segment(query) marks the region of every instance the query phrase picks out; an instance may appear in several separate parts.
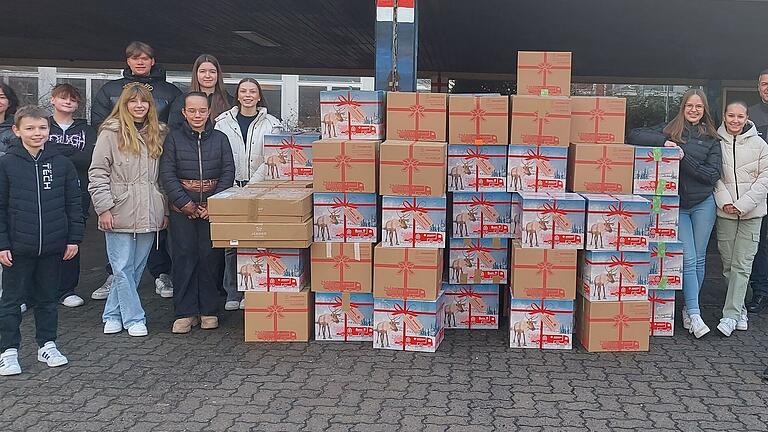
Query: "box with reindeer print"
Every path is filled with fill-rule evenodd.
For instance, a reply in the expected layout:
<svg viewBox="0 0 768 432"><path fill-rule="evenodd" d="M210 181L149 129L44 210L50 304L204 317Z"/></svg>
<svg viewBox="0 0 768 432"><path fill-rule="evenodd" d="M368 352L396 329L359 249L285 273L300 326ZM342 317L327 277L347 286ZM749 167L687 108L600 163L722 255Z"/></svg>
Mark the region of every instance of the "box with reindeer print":
<svg viewBox="0 0 768 432"><path fill-rule="evenodd" d="M443 324L446 329L498 329L499 313L499 285L455 285L443 284L445 300L443 319Z"/></svg>
<svg viewBox="0 0 768 432"><path fill-rule="evenodd" d="M264 136L264 163L267 168L266 179L271 180L283 179L288 180L312 180L313 176L312 155L312 143L320 139L320 135L313 133L288 133L284 134L268 134Z"/></svg>
<svg viewBox="0 0 768 432"><path fill-rule="evenodd" d="M565 350L572 349L574 322L574 300L530 299L511 298L510 303L510 348L560 349Z"/></svg>
<svg viewBox="0 0 768 432"><path fill-rule="evenodd" d="M373 341L373 293L351 293L315 292L315 340L322 341Z"/></svg>
<svg viewBox="0 0 768 432"><path fill-rule="evenodd" d="M276 248L254 249L245 249L239 248L237 252L237 263L238 291L285 292L300 292L307 283L308 257L307 249L282 249Z"/></svg>
<svg viewBox="0 0 768 432"><path fill-rule="evenodd" d="M579 194L571 193L562 193L522 192L517 194L515 204L518 208L514 211L514 215L520 215L519 222L515 224L516 238L520 238L523 247L536 248L565 249L584 249L584 233L585 201Z"/></svg>
<svg viewBox="0 0 768 432"><path fill-rule="evenodd" d="M512 236L511 194L504 192L453 192L452 197L452 238L508 238Z"/></svg>
<svg viewBox="0 0 768 432"><path fill-rule="evenodd" d="M650 264L650 252L630 251L584 251L580 256L580 274L577 286L580 293L591 302L647 300Z"/></svg>
<svg viewBox="0 0 768 432"><path fill-rule="evenodd" d="M376 140L384 139L384 91L334 90L334 91L320 91L320 116L322 127L322 139Z"/></svg>
<svg viewBox="0 0 768 432"><path fill-rule="evenodd" d="M446 228L446 197L419 197L383 196L382 203L381 246L386 247L439 248L445 248Z"/></svg>
<svg viewBox="0 0 768 432"><path fill-rule="evenodd" d="M508 280L508 240L499 238L488 238L486 239L451 239L449 243L448 278L448 284L506 284Z"/></svg>
<svg viewBox="0 0 768 432"><path fill-rule="evenodd" d="M555 146L517 145L509 145L508 150L507 175L507 191L512 192L546 192L565 193L568 148Z"/></svg>
<svg viewBox="0 0 768 432"><path fill-rule="evenodd" d="M466 191L503 192L507 190L506 182L507 178L506 173L507 153L506 146L490 145L476 145L448 144L448 166L447 179L449 192Z"/></svg>
<svg viewBox="0 0 768 432"><path fill-rule="evenodd" d="M585 227L586 233L586 250L616 250L618 236L617 229L617 216L614 211L618 208L618 199L606 194L581 194L586 201L586 223Z"/></svg>
<svg viewBox="0 0 768 432"><path fill-rule="evenodd" d="M374 298L374 306L373 331L374 335L373 348L408 351L435 352L444 338L444 293L441 291L437 298L431 301L406 299Z"/></svg>
<svg viewBox="0 0 768 432"><path fill-rule="evenodd" d="M378 234L377 223L377 195L366 193L322 193L314 192L313 197L314 219L314 242L370 243L376 243Z"/></svg>
<svg viewBox="0 0 768 432"><path fill-rule="evenodd" d="M650 226L648 236L649 242L660 241L676 241L678 238L680 207L680 200L679 196L667 196L641 195L650 202Z"/></svg>
<svg viewBox="0 0 768 432"><path fill-rule="evenodd" d="M609 217L615 217L615 223L617 235L617 240L612 249L626 251L647 251L651 221L650 215L651 209L651 203L646 199L638 195L618 195L614 194L612 197L618 200L618 205L610 208Z"/></svg>

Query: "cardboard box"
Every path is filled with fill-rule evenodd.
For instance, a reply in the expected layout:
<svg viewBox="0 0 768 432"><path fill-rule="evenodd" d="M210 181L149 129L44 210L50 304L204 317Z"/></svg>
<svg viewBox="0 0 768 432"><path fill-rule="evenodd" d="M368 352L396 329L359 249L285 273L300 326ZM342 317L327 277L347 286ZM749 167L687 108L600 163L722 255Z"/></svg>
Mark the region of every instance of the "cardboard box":
<svg viewBox="0 0 768 432"><path fill-rule="evenodd" d="M560 146L568 146L571 134L571 104L568 97L553 97L518 95L512 95L511 100L510 143L518 145L524 144L533 145Z"/></svg>
<svg viewBox="0 0 768 432"><path fill-rule="evenodd" d="M452 211L453 209L452 238L510 238L512 234L512 227L511 208L512 202L510 194L505 192L454 192L453 196Z"/></svg>
<svg viewBox="0 0 768 432"><path fill-rule="evenodd" d="M448 149L448 169L447 174L448 192L461 191L506 192L506 177L507 148L503 146L449 144Z"/></svg>
<svg viewBox="0 0 768 432"><path fill-rule="evenodd" d="M673 336L674 332L675 296L675 291L655 290L650 290L649 299L651 311L650 324L650 336Z"/></svg>
<svg viewBox="0 0 768 432"><path fill-rule="evenodd" d="M574 320L574 300L522 299L512 298L510 312L510 348L527 348L572 350Z"/></svg>
<svg viewBox="0 0 768 432"><path fill-rule="evenodd" d="M449 254L448 269L449 273L448 284L508 284L508 240L499 238L489 238L487 239L451 239L449 245Z"/></svg>
<svg viewBox="0 0 768 432"><path fill-rule="evenodd" d="M337 90L320 92L320 115L322 127L322 139L381 140L384 136L384 91Z"/></svg>
<svg viewBox="0 0 768 432"><path fill-rule="evenodd" d="M316 292L314 301L315 313L315 341L373 341L373 293L352 293Z"/></svg>
<svg viewBox="0 0 768 432"><path fill-rule="evenodd" d="M321 140L313 143L313 160L314 176L313 183L315 192L344 192L377 193L377 179L378 151L379 141L359 141Z"/></svg>
<svg viewBox="0 0 768 432"><path fill-rule="evenodd" d="M513 242L511 250L512 273L510 284L513 298L537 299L572 300L576 297L577 270L577 251L566 249L535 249L522 247L519 242Z"/></svg>
<svg viewBox="0 0 768 432"><path fill-rule="evenodd" d="M387 92L387 104L386 139L446 142L447 124L447 94L437 93L397 92Z"/></svg>
<svg viewBox="0 0 768 432"><path fill-rule="evenodd" d="M582 194L586 202L586 241L585 250L616 250L619 245L617 228L618 216L615 211L619 206L619 202L617 198L607 194Z"/></svg>
<svg viewBox="0 0 768 432"><path fill-rule="evenodd" d="M442 292L437 298L432 301L404 299L374 298L374 348L408 351L435 352L442 341L444 337L443 315L444 309L444 296Z"/></svg>
<svg viewBox="0 0 768 432"><path fill-rule="evenodd" d="M212 240L212 244L214 248L277 248L300 249L305 249L310 247L312 243L311 238L297 241L279 240Z"/></svg>
<svg viewBox="0 0 768 432"><path fill-rule="evenodd" d="M388 298L431 301L437 299L441 284L443 264L443 254L441 249L390 248L386 248L379 244L374 249L374 298Z"/></svg>
<svg viewBox="0 0 768 432"><path fill-rule="evenodd" d="M683 246L681 242L675 241L671 242L650 242L650 259L648 285L649 289L662 291L665 290L682 290L683 266Z"/></svg>
<svg viewBox="0 0 768 432"><path fill-rule="evenodd" d="M238 291L289 292L299 292L305 287L308 275L306 273L308 258L306 249L248 249L238 248L237 253L237 274L238 280L237 285Z"/></svg>
<svg viewBox="0 0 768 432"><path fill-rule="evenodd" d="M507 191L512 192L540 192L561 193L565 192L566 177L568 161L568 147L525 145L509 145L508 150L507 175Z"/></svg>
<svg viewBox="0 0 768 432"><path fill-rule="evenodd" d="M569 161L567 175L567 186L569 191L576 192L599 193L631 193L633 182L634 149L630 146L621 144L571 144L569 148Z"/></svg>
<svg viewBox="0 0 768 432"><path fill-rule="evenodd" d="M617 97L593 96L573 96L571 100L571 143L623 143L625 138L626 108L626 99Z"/></svg>
<svg viewBox="0 0 768 432"><path fill-rule="evenodd" d="M302 134L268 134L264 136L264 162L268 169L267 178L274 180L280 179L301 180L312 180L313 176L312 155L312 143L320 139L320 135L312 133Z"/></svg>
<svg viewBox="0 0 768 432"><path fill-rule="evenodd" d="M578 284L579 292L592 302L633 301L648 300L648 287L650 256L650 252L598 251L585 251L580 260L580 275Z"/></svg>
<svg viewBox="0 0 768 432"><path fill-rule="evenodd" d="M535 192L515 193L520 197L516 200L520 208L514 212L520 215L520 223L515 226L517 236L522 239L522 247L538 248L542 247L554 249L584 249L585 200L578 194L572 193L555 194Z"/></svg>
<svg viewBox="0 0 768 432"><path fill-rule="evenodd" d="M267 180L249 183L245 186L246 188L267 189L283 188L292 189L313 189L313 182L310 180L293 180L277 179L275 180Z"/></svg>
<svg viewBox="0 0 768 432"><path fill-rule="evenodd" d="M643 194L674 196L678 195L679 177L679 166L681 158L681 149L674 147L644 147L636 146L635 151L634 180L634 194Z"/></svg>
<svg viewBox="0 0 768 432"><path fill-rule="evenodd" d="M446 174L446 143L389 140L381 144L380 151L379 185L382 195L419 196L444 196L446 186L445 182Z"/></svg>
<svg viewBox="0 0 768 432"><path fill-rule="evenodd" d="M315 292L337 292L368 293L372 292L373 266L373 245L365 243L314 243L311 247L311 289Z"/></svg>
<svg viewBox="0 0 768 432"><path fill-rule="evenodd" d="M309 218L312 212L312 191L308 189L287 189L281 188L265 189L232 187L208 198L208 210L211 223L226 222L279 222L291 224L302 223Z"/></svg>
<svg viewBox="0 0 768 432"><path fill-rule="evenodd" d="M411 197L383 196L382 203L381 246L386 247L439 248L445 248L446 228L446 197Z"/></svg>
<svg viewBox="0 0 768 432"><path fill-rule="evenodd" d="M648 251L648 236L650 228L650 202L641 196L635 195L611 195L618 200L618 206L611 209L611 215L616 218L617 243L613 249L627 251Z"/></svg>
<svg viewBox="0 0 768 432"><path fill-rule="evenodd" d="M444 325L446 329L498 329L499 317L499 285L451 285L443 284L445 300L444 311Z"/></svg>
<svg viewBox="0 0 768 432"><path fill-rule="evenodd" d="M678 196L663 196L643 195L642 197L646 199L650 202L650 226L648 236L649 242L658 241L676 241L678 237L680 206L680 200Z"/></svg>
<svg viewBox="0 0 768 432"><path fill-rule="evenodd" d="M650 306L649 301L634 301L590 302L585 296L579 296L576 302L577 306L577 337L588 352L644 351L649 351L649 334Z"/></svg>
<svg viewBox="0 0 768 432"><path fill-rule="evenodd" d="M311 218L302 223L254 222L218 223L211 223L210 228L212 241L225 241L234 246L243 247L245 241L260 241L264 240L275 241L300 241L302 242L311 241L312 237L312 220ZM237 246L231 243L236 240Z"/></svg>
<svg viewBox="0 0 768 432"><path fill-rule="evenodd" d="M315 192L314 197L314 242L377 243L377 195L369 193L323 193Z"/></svg>
<svg viewBox="0 0 768 432"><path fill-rule="evenodd" d="M453 143L480 144L508 144L509 96L491 95L459 95L451 94L449 98L448 124L449 130L448 142Z"/></svg>
<svg viewBox="0 0 768 432"><path fill-rule="evenodd" d="M308 288L297 293L289 292L245 292L245 319L244 330L246 342L308 342L312 332L312 296Z"/></svg>
<svg viewBox="0 0 768 432"><path fill-rule="evenodd" d="M536 52L518 51L517 68L517 93L541 96L570 96L571 78L571 52Z"/></svg>

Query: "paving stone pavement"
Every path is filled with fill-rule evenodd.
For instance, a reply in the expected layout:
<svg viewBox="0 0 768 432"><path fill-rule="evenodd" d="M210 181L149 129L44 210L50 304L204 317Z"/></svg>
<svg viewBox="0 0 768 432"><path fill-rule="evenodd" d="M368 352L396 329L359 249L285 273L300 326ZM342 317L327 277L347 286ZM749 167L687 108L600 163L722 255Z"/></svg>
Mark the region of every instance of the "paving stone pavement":
<svg viewBox="0 0 768 432"><path fill-rule="evenodd" d="M194 330L190 335L171 335L172 300L158 298L147 275L141 288L150 335L144 338L102 334L100 315L104 302L88 300L85 306L76 309L60 308L60 345L71 364L51 370L35 360L32 313L25 314L21 355L23 375L0 379L0 431L366 431L490 431L494 430L557 431L705 431L768 430L768 384L758 376L768 365L768 316L751 318L749 330L722 339L714 328L724 296L717 255L711 257L703 304L704 316L714 331L697 342L678 325L672 338L652 338L650 353L590 354L579 348L564 352L508 349L508 337L505 331L450 331L436 354L375 350L363 343L244 344L242 312L227 312L222 316L220 329L213 331ZM103 281L103 237L90 226L85 246L80 293L86 296Z"/></svg>

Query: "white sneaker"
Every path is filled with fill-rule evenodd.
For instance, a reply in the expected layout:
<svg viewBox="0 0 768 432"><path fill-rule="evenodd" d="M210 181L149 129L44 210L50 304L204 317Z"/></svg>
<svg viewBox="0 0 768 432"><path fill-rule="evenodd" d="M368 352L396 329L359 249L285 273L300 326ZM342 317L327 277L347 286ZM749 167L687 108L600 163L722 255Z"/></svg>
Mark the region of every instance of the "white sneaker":
<svg viewBox="0 0 768 432"><path fill-rule="evenodd" d="M741 314L740 319L737 321L735 329L740 331L744 331L748 330L748 320L746 308L743 308Z"/></svg>
<svg viewBox="0 0 768 432"><path fill-rule="evenodd" d="M173 298L173 286L172 281L169 275L162 273L155 281L156 290L156 294L160 295L163 298Z"/></svg>
<svg viewBox="0 0 768 432"><path fill-rule="evenodd" d="M28 309L26 304L22 304L21 303L20 308L22 314L26 313Z"/></svg>
<svg viewBox="0 0 768 432"><path fill-rule="evenodd" d="M245 308L245 298L243 298L239 303L239 308L240 310L244 310Z"/></svg>
<svg viewBox="0 0 768 432"><path fill-rule="evenodd" d="M104 331L103 329L104 334L113 334L120 333L123 329L122 323L120 321L114 320L109 320L104 323Z"/></svg>
<svg viewBox="0 0 768 432"><path fill-rule="evenodd" d="M56 367L68 364L68 359L57 349L56 345L53 341L49 341L44 344L44 346L38 349L38 361L46 363L50 367Z"/></svg>
<svg viewBox="0 0 768 432"><path fill-rule="evenodd" d="M92 300L106 300L110 292L113 281L113 275L109 275L103 285L96 289L91 295Z"/></svg>
<svg viewBox="0 0 768 432"><path fill-rule="evenodd" d="M684 306L682 309L682 320L683 326L686 330L691 328L691 317L688 313L687 308Z"/></svg>
<svg viewBox="0 0 768 432"><path fill-rule="evenodd" d="M17 349L9 348L3 352L0 356L0 376L6 376L17 375L22 372L20 365L18 361L18 353Z"/></svg>
<svg viewBox="0 0 768 432"><path fill-rule="evenodd" d="M63 300L61 304L67 307L73 308L76 307L81 306L84 304L84 300L80 297L76 295L72 295L68 296Z"/></svg>
<svg viewBox="0 0 768 432"><path fill-rule="evenodd" d="M729 318L722 318L718 324L717 329L725 336L730 336L736 327L737 323L735 319Z"/></svg>
<svg viewBox="0 0 768 432"><path fill-rule="evenodd" d="M240 302L238 301L233 300L231 301L227 301L225 304L224 309L227 311L234 311L239 309L240 307Z"/></svg>
<svg viewBox="0 0 768 432"><path fill-rule="evenodd" d="M699 314L693 314L689 316L689 332L695 336L696 338L700 338L709 332L710 332L710 328L706 325Z"/></svg>
<svg viewBox="0 0 768 432"><path fill-rule="evenodd" d="M148 332L146 325L142 323L135 323L137 324L133 324L129 329L128 327L128 333L130 336L139 337L147 336Z"/></svg>

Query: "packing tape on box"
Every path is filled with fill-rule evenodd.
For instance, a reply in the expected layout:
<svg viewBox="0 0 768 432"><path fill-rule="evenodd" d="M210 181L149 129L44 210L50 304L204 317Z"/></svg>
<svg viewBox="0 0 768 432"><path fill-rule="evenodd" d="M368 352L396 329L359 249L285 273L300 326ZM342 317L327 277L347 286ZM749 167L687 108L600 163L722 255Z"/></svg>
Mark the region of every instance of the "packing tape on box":
<svg viewBox="0 0 768 432"><path fill-rule="evenodd" d="M360 247L360 243L353 243L353 252L355 261L360 261L361 257ZM326 243L326 258L333 258L333 253L332 251L334 243ZM343 253L344 243L339 243L340 250L340 254Z"/></svg>
<svg viewBox="0 0 768 432"><path fill-rule="evenodd" d="M349 292L343 292L342 295L342 309L345 313L349 313L351 310L351 296Z"/></svg>

